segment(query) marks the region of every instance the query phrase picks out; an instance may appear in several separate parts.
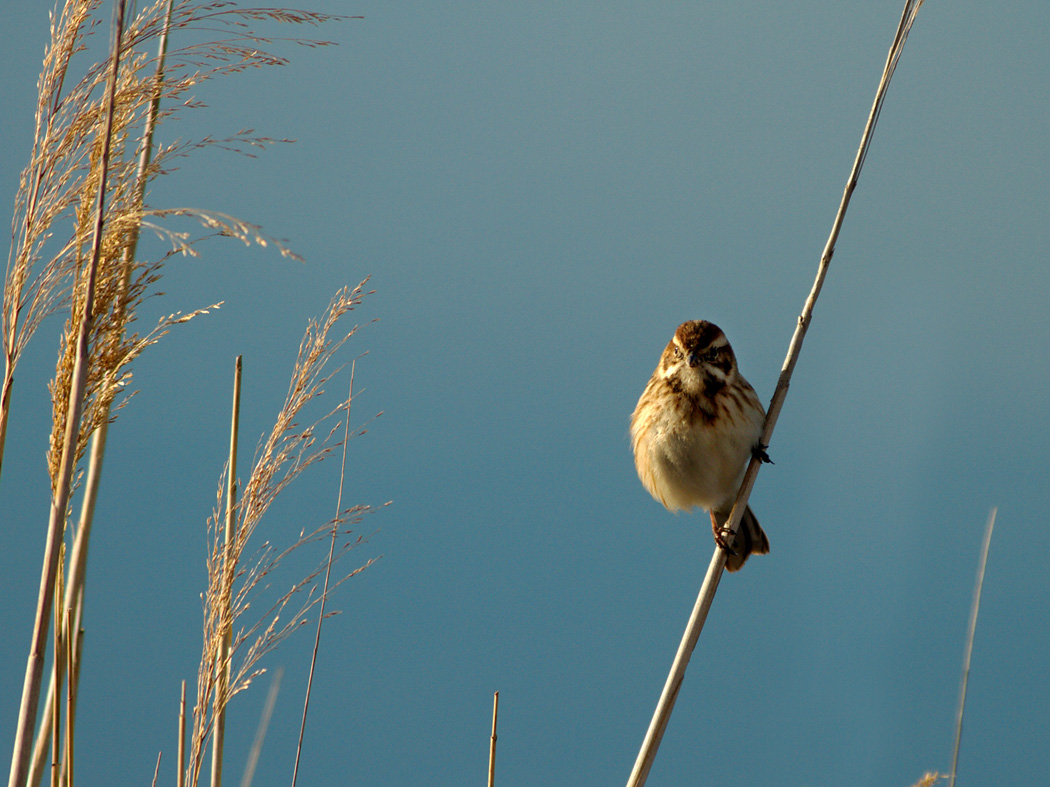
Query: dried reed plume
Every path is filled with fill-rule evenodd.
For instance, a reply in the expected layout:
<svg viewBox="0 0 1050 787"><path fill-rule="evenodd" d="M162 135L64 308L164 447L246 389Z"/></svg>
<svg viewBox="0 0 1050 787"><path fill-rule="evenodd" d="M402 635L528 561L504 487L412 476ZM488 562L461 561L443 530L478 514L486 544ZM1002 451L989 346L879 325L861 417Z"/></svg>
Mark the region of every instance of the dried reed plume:
<svg viewBox="0 0 1050 787"><path fill-rule="evenodd" d="M209 585L204 597L203 645L185 777L187 785L197 785L207 745L226 703L262 672L259 661L305 622L308 612L325 597L316 592L315 579L349 550L362 543L362 536L344 542L333 554L281 596L254 622L242 624L253 600L283 559L306 544L327 539L335 529L358 521L373 508L359 505L339 511L335 519L310 531L303 530L293 544L279 551L266 541L254 557L248 558L248 548L255 530L274 499L305 470L344 443L335 435L341 424L340 415L352 405L350 398L303 430L296 421L304 407L322 394L330 376L324 373L335 352L358 330L358 325L337 339L330 336L340 318L359 304L366 294L363 282L356 287L339 290L321 321L311 321L302 340L286 399L267 440L259 450L255 465L234 511L236 521L232 544L226 544L221 532L228 513L226 492L220 482L218 501L209 524L213 536L208 562ZM327 594L374 562L370 560L329 585ZM364 433L359 428L343 440ZM231 643L225 658L227 637Z"/></svg>
<svg viewBox="0 0 1050 787"><path fill-rule="evenodd" d="M237 9L227 2L200 3L155 1L128 22L119 40L119 65L110 108L104 99L111 58L89 65L77 79L71 69L76 56L87 50L87 37L99 24L100 0L68 0L52 19L50 40L39 81L33 145L16 194L2 314L2 331L5 366L0 407L0 458L2 462L15 368L40 322L63 307L72 306L66 336L76 335L78 306L83 301L87 251L90 245L101 178L101 150L109 146L105 188L106 201L91 345L96 357L89 375L89 393L82 433L89 434L115 396L127 382L126 366L151 341L124 334L137 306L157 282L159 266L173 253L193 254L198 237L168 228L162 220L189 216L211 233L278 247L283 254L295 256L257 226L214 211L191 208L160 208L146 205L146 185L156 177L174 172L177 159L212 145L245 153L277 141L244 129L231 136L154 145L152 129L180 111L205 106L191 92L205 81L259 67L285 64L287 60L264 50L278 39L262 37L249 25L261 22L317 25L339 17L284 9ZM153 229L171 245L168 253L153 261L138 260L133 253L141 227ZM167 36L198 31L228 31L228 37L172 48L158 55L145 52ZM60 410L69 373L65 350L52 389L56 410ZM154 339L174 322L188 317L166 318L150 336ZM329 42L306 39L279 39L307 46L323 46Z"/></svg>
<svg viewBox="0 0 1050 787"><path fill-rule="evenodd" d="M32 149L16 195L0 325L5 366L0 391L0 469L3 461L16 366L36 330L47 317L69 308L51 386L53 422L48 459L52 485L52 508L9 784L13 787L39 783L49 739L59 736L57 692L66 673L72 677L66 715L66 755L70 760L86 554L108 425L130 395L131 363L172 327L217 306L167 316L143 336L133 331L137 308L156 288L163 264L175 254L193 255L200 240L218 235L276 247L285 255L296 256L254 225L218 212L191 208L160 208L147 204L149 182L174 171L179 158L211 145L247 154L274 141L245 129L227 137L156 144L156 127L181 110L204 107L192 92L209 79L288 61L265 50L277 41L320 47L324 41L267 38L254 31L259 23L320 24L338 17L285 9L239 9L222 0L208 3L156 0L125 21L123 0L116 1L111 49L106 57L84 64L90 36L100 25L101 0L66 0L51 17L50 39L39 80ZM62 570L69 571L55 611L55 644L70 655L56 654L43 720L32 757L33 727L37 714L51 610ZM81 463L93 435L94 444L76 540L64 568L59 562ZM150 228L165 244L149 258L140 256L138 242L142 227ZM192 232L170 228L171 219L192 218L204 231ZM169 49L167 40L177 33L194 42Z"/></svg>

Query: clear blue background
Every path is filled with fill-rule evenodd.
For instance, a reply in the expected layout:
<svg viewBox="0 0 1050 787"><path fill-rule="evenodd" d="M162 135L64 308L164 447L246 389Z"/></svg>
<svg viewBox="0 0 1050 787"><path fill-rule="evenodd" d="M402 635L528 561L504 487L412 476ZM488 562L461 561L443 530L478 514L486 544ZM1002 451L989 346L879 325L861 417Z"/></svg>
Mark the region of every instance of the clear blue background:
<svg viewBox="0 0 1050 787"><path fill-rule="evenodd" d="M92 548L77 753L78 784L147 784L162 749L162 784L173 784L179 680L196 680L207 521L224 459L233 356L244 355L244 460L279 408L306 319L321 312L336 289L370 274L376 292L353 317L367 323L346 353L369 352L357 365L359 423L383 411L348 453L348 501L390 505L360 525L372 538L348 559L383 558L343 587L323 639L299 784L458 785L484 781L493 690L501 691L497 785L601 785L625 783L713 548L705 516L670 516L636 482L626 420L674 327L684 319L709 318L726 330L748 378L767 402L834 215L900 12L900 2L400 3L317 1L311 9L362 16L320 30L340 46L316 51L276 45L292 64L202 86L196 96L211 105L161 129L165 140L256 131L298 140L253 159L208 150L154 188L151 204L218 209L261 224L306 257L304 265L234 243L209 243L201 259L172 261L140 321L225 300L222 310L179 328L134 365L137 396L112 429ZM723 581L648 784L910 785L929 769L948 770L966 626L982 531L990 508L999 505L973 659L959 784L1045 784L1050 767L1050 555L1047 399L1050 392L1050 7L1043 0L1005 4L931 1L923 7L892 87L772 444L751 500L773 549ZM47 513L48 380L60 321L44 324L19 370L0 492L0 743L10 747L30 633ZM12 199L30 147L36 78L47 37L47 2L2 4L0 192ZM255 785L289 784L312 635L303 631L266 662L286 671ZM329 461L282 497L259 536L280 545L332 515L339 465ZM238 781L272 672L234 701L228 725L227 773Z"/></svg>

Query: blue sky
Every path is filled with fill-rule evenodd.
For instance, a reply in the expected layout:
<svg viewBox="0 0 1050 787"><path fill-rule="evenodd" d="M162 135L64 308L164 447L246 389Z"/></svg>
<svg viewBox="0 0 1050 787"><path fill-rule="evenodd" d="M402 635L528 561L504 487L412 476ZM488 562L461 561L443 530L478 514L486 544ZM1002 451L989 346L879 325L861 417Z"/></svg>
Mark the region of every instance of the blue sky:
<svg viewBox="0 0 1050 787"><path fill-rule="evenodd" d="M179 680L196 677L207 520L224 460L232 358L244 355L243 458L279 409L303 328L339 288L370 275L375 292L354 316L368 325L353 339L361 423L383 411L348 453L349 501L390 505L361 525L371 539L349 558L383 557L342 588L322 645L299 783L389 786L483 782L493 691L501 691L497 785L625 783L713 548L704 515L669 515L644 492L633 471L626 420L677 323L704 317L723 327L760 398L768 401L835 212L900 12L900 3L339 3L309 8L362 17L321 29L338 47L282 50L292 64L200 87L207 108L162 128L166 140L246 129L298 140L251 159L208 150L156 185L152 204L217 209L258 223L306 257L302 265L265 250L211 242L200 259L173 261L141 321L225 300L224 308L178 329L134 365L136 396L112 429L91 555L77 759L80 783L147 783L163 749L162 784L172 784ZM1050 8L1044 3L924 5L896 75L785 405L751 501L773 549L723 581L648 784L905 785L949 764L966 625L983 527L991 506L999 506L973 658L960 772L961 784L1039 784L1050 769L1050 551L1047 400L1050 393L1050 158ZM0 675L0 739L12 739L47 519L48 377L60 324L43 326L20 368L0 491ZM47 34L47 3L3 4L0 192L13 198L30 145L36 77ZM286 670L256 785L289 784L311 637L302 634L277 650L266 666ZM259 536L281 544L332 515L339 467L327 462L283 495ZM272 672L231 706L227 767L239 778Z"/></svg>

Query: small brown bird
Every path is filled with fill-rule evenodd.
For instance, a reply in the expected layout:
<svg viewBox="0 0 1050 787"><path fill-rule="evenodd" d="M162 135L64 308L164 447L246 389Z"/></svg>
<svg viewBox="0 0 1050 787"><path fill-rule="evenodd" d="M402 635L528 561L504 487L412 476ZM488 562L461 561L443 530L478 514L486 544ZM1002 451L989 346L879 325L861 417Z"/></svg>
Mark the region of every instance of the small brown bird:
<svg viewBox="0 0 1050 787"><path fill-rule="evenodd" d="M769 553L769 541L750 508L746 508L734 546L727 545L725 527L750 456L769 461L760 442L766 413L753 388L738 371L735 355L722 330L708 321L689 321L680 325L666 348L631 417L631 434L636 468L641 481L652 496L672 512L699 507L710 512L716 544L727 552L726 569L737 572L752 553Z"/></svg>

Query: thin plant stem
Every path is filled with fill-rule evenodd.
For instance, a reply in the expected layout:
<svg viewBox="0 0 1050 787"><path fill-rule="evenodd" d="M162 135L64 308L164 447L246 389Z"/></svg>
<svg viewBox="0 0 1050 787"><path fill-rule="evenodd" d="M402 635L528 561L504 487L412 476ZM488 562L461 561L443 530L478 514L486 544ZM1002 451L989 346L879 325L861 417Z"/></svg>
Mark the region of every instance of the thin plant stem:
<svg viewBox="0 0 1050 787"><path fill-rule="evenodd" d="M813 309L827 274L844 218L865 160L889 85L914 20L923 0L906 0L902 16L893 40L850 174L826 244L820 259L817 276L800 315L769 407L761 440L763 445L768 446L785 399L806 332L812 319ZM701 632L718 586L726 561L725 551L716 547L670 672L627 783L628 787L642 787L646 781L674 706L687 664ZM725 526L735 535L762 462L753 457L747 468L731 514Z"/></svg>
<svg viewBox="0 0 1050 787"><path fill-rule="evenodd" d="M185 779L186 757L186 681L182 679L181 686L181 692L179 709L178 730L177 757L177 787L184 787Z"/></svg>
<svg viewBox="0 0 1050 787"><path fill-rule="evenodd" d="M222 776L225 717L230 675L230 655L232 624L232 590L227 586L225 601L223 639L217 665L218 674L214 699L215 728L212 744L212 760L211 787L221 787ZM223 571L227 582L231 585L235 574L236 507L237 495L237 447L239 427L239 411L242 369L242 356L236 356L228 465L229 469L227 487Z"/></svg>
<svg viewBox="0 0 1050 787"><path fill-rule="evenodd" d="M8 419L11 403L11 395L13 384L13 367L12 360L8 357L5 361L5 372L2 387L2 393L0 393L0 468L2 468L4 449L6 442L6 438Z"/></svg>
<svg viewBox="0 0 1050 787"><path fill-rule="evenodd" d="M292 778L292 787L296 787L297 777L303 742L307 715L319 645L327 598L331 571L334 560L335 548L342 505L342 500L345 475L347 446L349 441L349 429L356 364L356 358L351 364L350 384L346 407L340 476L337 498L336 518L333 519L329 553L326 566L325 580L322 593L308 680Z"/></svg>
<svg viewBox="0 0 1050 787"><path fill-rule="evenodd" d="M158 752L158 756L157 761L155 767L155 772L151 783L151 787L156 787L162 755L162 752Z"/></svg>
<svg viewBox="0 0 1050 787"><path fill-rule="evenodd" d="M253 779L268 728L276 702L283 674L283 667L279 667L275 672L267 696L256 735L251 748L240 787L250 787Z"/></svg>
<svg viewBox="0 0 1050 787"><path fill-rule="evenodd" d="M987 522L979 562L968 626L968 630L965 649L959 701L956 718L955 736L950 776L950 787L955 787L958 760L963 724L964 710L971 659L982 589L990 543L998 509L993 507Z"/></svg>
<svg viewBox="0 0 1050 787"><path fill-rule="evenodd" d="M74 781L74 750L75 706L77 683L76 677L77 671L76 647L74 643L80 641L75 632L75 616L73 610L67 608L65 625L66 631L66 661L67 667L66 690L66 709L64 763L64 779L66 787L73 787Z"/></svg>
<svg viewBox="0 0 1050 787"><path fill-rule="evenodd" d="M48 623L54 598L55 580L68 505L81 415L86 388L89 357L88 344L93 315L94 293L101 252L107 171L112 132L115 90L118 76L125 4L123 0L117 0L114 12L115 17L111 53L111 67L107 85L106 104L92 245L87 274L83 310L79 328L60 467L53 496L32 643L28 661L15 739L9 787L24 787L31 757L34 730L39 701Z"/></svg>
<svg viewBox="0 0 1050 787"><path fill-rule="evenodd" d="M706 574L667 679L628 782L629 787L644 785L662 739L684 678L685 672L712 603L725 566L725 553L720 549L716 549Z"/></svg>
<svg viewBox="0 0 1050 787"><path fill-rule="evenodd" d="M50 731L52 758L50 773L52 787L58 787L60 780L60 769L62 764L61 749L61 726L60 701L56 693L51 699L52 711L52 722ZM61 671L64 660L64 647L62 635L62 611L57 605L54 610L54 651L55 655L52 672L54 681L58 684L62 679ZM56 580L61 586L61 565Z"/></svg>
<svg viewBox="0 0 1050 787"><path fill-rule="evenodd" d="M492 724L492 728L490 742L488 776L488 787L494 787L495 771L495 764L497 737L497 725L499 698L499 693L497 690L494 694Z"/></svg>

